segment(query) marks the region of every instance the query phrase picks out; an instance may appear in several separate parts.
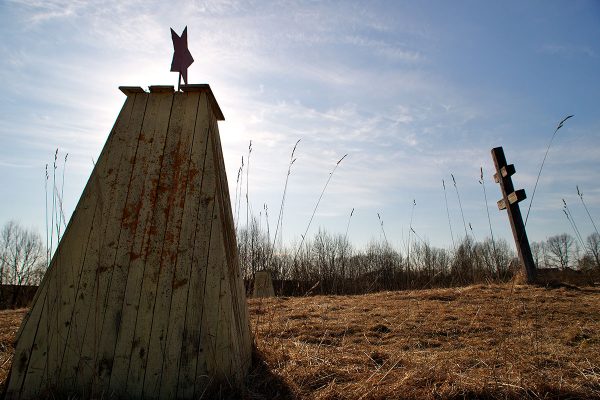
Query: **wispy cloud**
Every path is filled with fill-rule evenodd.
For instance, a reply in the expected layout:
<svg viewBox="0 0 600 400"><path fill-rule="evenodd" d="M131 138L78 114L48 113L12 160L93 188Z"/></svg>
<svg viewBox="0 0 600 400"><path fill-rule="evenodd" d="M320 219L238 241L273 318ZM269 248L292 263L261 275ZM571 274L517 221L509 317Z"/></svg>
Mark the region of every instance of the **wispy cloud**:
<svg viewBox="0 0 600 400"><path fill-rule="evenodd" d="M553 55L568 57L584 56L594 58L598 58L598 53L592 48L586 45L562 44L553 43L551 44L546 44L541 47L541 52L546 54Z"/></svg>

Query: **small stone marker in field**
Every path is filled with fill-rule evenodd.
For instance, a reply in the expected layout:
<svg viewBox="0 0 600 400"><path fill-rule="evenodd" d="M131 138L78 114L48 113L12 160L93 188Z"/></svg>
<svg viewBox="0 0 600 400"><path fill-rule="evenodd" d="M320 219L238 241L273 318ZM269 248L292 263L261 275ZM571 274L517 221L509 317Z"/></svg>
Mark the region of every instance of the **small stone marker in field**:
<svg viewBox="0 0 600 400"><path fill-rule="evenodd" d="M528 283L533 283L536 278L536 268L531 251L522 217L518 203L526 198L525 190L521 189L515 191L511 177L516 171L513 164L508 165L502 147L498 147L491 150L492 157L496 168L494 179L500 186L503 198L497 202L499 210L507 210L510 223L518 254L519 260L524 269Z"/></svg>
<svg viewBox="0 0 600 400"><path fill-rule="evenodd" d="M48 395L56 398L198 399L220 385L241 386L250 365L252 343L244 288L240 270L228 187L217 121L224 118L209 85L181 85L182 92L174 91L174 86L150 86L149 93L138 87L120 87L126 100L85 188L31 307L18 333L13 363L7 382L5 399L33 399Z"/></svg>
<svg viewBox="0 0 600 400"><path fill-rule="evenodd" d="M272 280L270 271L265 270L263 271L259 271L255 273L253 293L252 297L256 298L269 297L275 297L275 294Z"/></svg>

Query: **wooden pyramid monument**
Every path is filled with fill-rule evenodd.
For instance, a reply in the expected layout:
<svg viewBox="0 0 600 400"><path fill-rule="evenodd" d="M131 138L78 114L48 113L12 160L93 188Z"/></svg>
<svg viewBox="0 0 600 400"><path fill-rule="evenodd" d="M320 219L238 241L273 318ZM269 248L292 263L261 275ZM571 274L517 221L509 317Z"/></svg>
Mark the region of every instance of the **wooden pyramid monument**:
<svg viewBox="0 0 600 400"><path fill-rule="evenodd" d="M254 282L254 286L252 296L254 298L275 297L275 293L270 271L265 270L255 272Z"/></svg>
<svg viewBox="0 0 600 400"><path fill-rule="evenodd" d="M151 86L149 93L138 87L121 87L127 98L97 162L32 305L18 333L12 368L6 386L5 399L32 399L45 395L136 399L140 398L187 399L198 398L220 384L240 386L250 365L252 344L247 307L239 264L228 187L217 122L224 119L209 85L183 85L180 93L171 86Z"/></svg>

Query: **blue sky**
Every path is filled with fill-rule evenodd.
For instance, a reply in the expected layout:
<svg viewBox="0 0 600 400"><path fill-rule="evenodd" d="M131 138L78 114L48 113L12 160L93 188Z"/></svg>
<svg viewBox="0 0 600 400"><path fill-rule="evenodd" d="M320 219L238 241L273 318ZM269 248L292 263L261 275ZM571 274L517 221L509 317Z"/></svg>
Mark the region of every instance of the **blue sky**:
<svg viewBox="0 0 600 400"><path fill-rule="evenodd" d="M172 53L170 26L180 33L187 24L190 50L196 61L189 69L190 83L209 83L227 119L220 126L232 198L235 192L237 171L252 139L249 182L251 206L257 215L267 203L271 227L275 226L291 149L300 138L290 179L284 218L284 242L292 242L303 234L318 197L336 161L349 154L336 171L321 202L309 235L320 227L343 234L351 209L355 209L348 234L358 247L382 236L377 214L381 215L388 240L396 247L406 244L414 198L413 229L434 245L448 247L451 241L441 179L445 180L454 236L465 235L451 172L456 178L466 219L478 241L490 234L479 171L483 166L492 226L496 235L512 240L506 215L494 205L501 195L494 181L490 148L503 145L508 161L516 165L515 186L531 194L541 160L558 121L570 114L575 114L557 134L544 168L527 226L531 241L572 230L561 209L565 198L584 237L594 231L574 188L579 185L593 218L600 223L600 3L592 1L438 2L213 1L194 2L9 0L0 3L0 79L0 188L0 224L12 218L43 233L45 228L44 193L45 163L52 164L55 148L59 148L59 161L69 152L65 173L64 210L70 216L124 100L118 86L176 84L177 75L169 72Z"/></svg>

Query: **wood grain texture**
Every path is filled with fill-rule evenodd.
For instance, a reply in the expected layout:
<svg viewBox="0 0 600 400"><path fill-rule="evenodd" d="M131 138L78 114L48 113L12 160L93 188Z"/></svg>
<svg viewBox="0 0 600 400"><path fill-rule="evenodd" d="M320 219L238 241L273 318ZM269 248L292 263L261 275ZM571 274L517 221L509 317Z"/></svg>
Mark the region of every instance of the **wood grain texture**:
<svg viewBox="0 0 600 400"><path fill-rule="evenodd" d="M188 85L183 92L174 92L168 87L152 86L150 94L137 87L121 87L127 98L92 173L18 335L12 369L7 382L6 399L32 399L49 394L53 396L187 399L203 395L213 385L241 385L249 367L252 342L245 296L241 277L230 201L217 121L224 118L208 85Z"/></svg>

